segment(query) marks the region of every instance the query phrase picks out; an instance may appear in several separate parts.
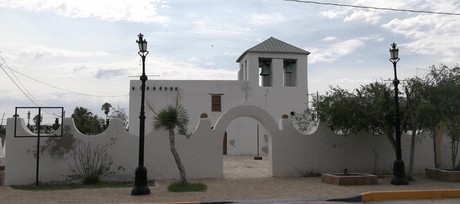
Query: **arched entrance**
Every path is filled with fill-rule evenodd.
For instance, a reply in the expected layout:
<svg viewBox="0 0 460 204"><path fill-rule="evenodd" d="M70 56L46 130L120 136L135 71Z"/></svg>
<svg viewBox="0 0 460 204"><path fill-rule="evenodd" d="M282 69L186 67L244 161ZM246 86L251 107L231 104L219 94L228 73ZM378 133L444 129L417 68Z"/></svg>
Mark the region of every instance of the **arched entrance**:
<svg viewBox="0 0 460 204"><path fill-rule="evenodd" d="M241 105L233 108L222 114L216 122L214 129L217 133L216 135L222 135L222 141L228 140L231 146L232 145L231 130L227 131L227 128L231 127L231 123L244 119L246 121L252 122L253 126L251 129L251 137L244 138L247 140L255 140L250 142L256 143L256 127L260 125L261 129L263 128L266 132L268 154L264 154L261 160L254 160L255 153L250 155L244 154L223 156L223 162L229 162L222 165L225 169L223 176L229 178L228 176L235 178L258 177L262 177L259 175L268 176L272 176L271 154L272 156L271 139L272 137L276 137L279 133L278 125L269 113L258 107L251 105ZM242 144L246 141L242 140L238 141L235 145ZM260 139L264 140L263 135L260 135ZM259 169L261 174L256 174ZM231 171L231 175L227 173ZM233 168L229 170L228 168ZM245 171L245 169L250 171Z"/></svg>

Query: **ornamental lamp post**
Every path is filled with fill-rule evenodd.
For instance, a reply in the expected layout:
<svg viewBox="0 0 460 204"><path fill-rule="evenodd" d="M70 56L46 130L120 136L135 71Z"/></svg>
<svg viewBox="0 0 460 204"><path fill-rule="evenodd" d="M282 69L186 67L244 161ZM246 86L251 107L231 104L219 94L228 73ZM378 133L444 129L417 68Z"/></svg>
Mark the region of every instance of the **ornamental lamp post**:
<svg viewBox="0 0 460 204"><path fill-rule="evenodd" d="M30 111L28 111L27 116L28 120L27 127L30 131L30 115L31 115Z"/></svg>
<svg viewBox="0 0 460 204"><path fill-rule="evenodd" d="M399 55L399 50L394 42L393 44L392 42L390 50L390 60L393 64L394 70L394 78L393 82L395 89L394 104L395 102L395 123L396 145L396 159L393 164L393 177L390 184L397 185L407 185L408 182L405 176L405 169L401 154L401 128L400 130L401 122L399 110L399 104L398 97L399 91L398 86L400 82L397 77L397 71L396 69L397 63L400 59L398 55Z"/></svg>
<svg viewBox="0 0 460 204"><path fill-rule="evenodd" d="M146 195L150 194L150 190L147 183L147 170L144 166L144 150L145 128L145 113L144 109L145 109L144 105L145 97L145 82L147 81L147 77L145 73L145 58L148 54L147 47L147 41L143 38L143 34L140 33L138 36L138 40L136 40L139 46L139 50L138 54L142 57L142 75L140 76L141 84L141 99L140 114L139 118L140 120L139 125L140 123L139 134L139 154L138 159L139 161L138 166L135 170L135 179L134 186L131 192L131 195Z"/></svg>

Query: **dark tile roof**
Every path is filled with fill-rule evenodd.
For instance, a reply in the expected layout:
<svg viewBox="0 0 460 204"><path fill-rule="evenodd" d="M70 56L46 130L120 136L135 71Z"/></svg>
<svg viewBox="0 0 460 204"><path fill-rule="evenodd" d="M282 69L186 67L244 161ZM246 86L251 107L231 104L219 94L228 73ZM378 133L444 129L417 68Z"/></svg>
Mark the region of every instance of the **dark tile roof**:
<svg viewBox="0 0 460 204"><path fill-rule="evenodd" d="M238 58L236 62L240 62L241 58L246 54L250 52L257 53L286 53L301 54L305 54L307 55L311 53L307 51L277 39L273 37L270 37L270 38L247 50Z"/></svg>

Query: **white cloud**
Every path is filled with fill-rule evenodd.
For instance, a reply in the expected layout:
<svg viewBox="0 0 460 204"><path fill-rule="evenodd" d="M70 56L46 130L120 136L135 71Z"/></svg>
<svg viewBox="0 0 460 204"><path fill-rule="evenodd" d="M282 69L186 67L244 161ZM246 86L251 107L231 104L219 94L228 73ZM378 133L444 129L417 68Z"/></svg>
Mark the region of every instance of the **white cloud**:
<svg viewBox="0 0 460 204"><path fill-rule="evenodd" d="M220 80L236 80L237 78L236 72L218 68L209 69L201 67L197 62L193 60L189 60L185 61L172 58L159 57L154 59L152 64L148 66L155 67L155 72L150 74L159 75L158 79L166 79L170 80L174 79L179 80L201 80L205 79Z"/></svg>
<svg viewBox="0 0 460 204"><path fill-rule="evenodd" d="M363 21L372 24L376 24L380 21L381 17L380 18L379 12L375 11L370 11L358 10L353 12L348 16L344 17L344 22L353 21Z"/></svg>
<svg viewBox="0 0 460 204"><path fill-rule="evenodd" d="M52 12L62 16L76 18L96 18L108 21L124 21L133 22L154 23L165 24L170 21L170 17L159 15L158 12L158 8L164 8L168 6L163 1L149 0L126 1L124 0L5 0L0 3L0 7L5 8L18 8L40 12L46 11L47 12Z"/></svg>
<svg viewBox="0 0 460 204"><path fill-rule="evenodd" d="M19 56L29 57L34 59L38 59L50 57L75 57L79 58L90 57L96 57L107 56L107 52L97 51L79 51L64 49L47 48L39 46L31 46L33 47L29 47L19 50L18 52Z"/></svg>
<svg viewBox="0 0 460 204"><path fill-rule="evenodd" d="M220 22L205 20L194 21L195 27L191 32L193 33L204 34L238 34L248 32L250 31L250 29L245 27L229 24L225 24Z"/></svg>
<svg viewBox="0 0 460 204"><path fill-rule="evenodd" d="M256 25L266 25L280 23L285 21L285 17L282 15L278 13L266 13L262 14L258 13L256 13L249 16L249 22Z"/></svg>
<svg viewBox="0 0 460 204"><path fill-rule="evenodd" d="M325 41L332 41L336 40L336 37L330 36L328 37L326 37L321 40Z"/></svg>
<svg viewBox="0 0 460 204"><path fill-rule="evenodd" d="M460 21L458 21L458 17L434 15L418 15L414 17L403 19L395 19L381 26L382 27L393 32L404 36L411 40L401 45L415 53L426 55L438 55L442 56L444 62L448 63L457 60L460 53L460 47L458 43L460 40L459 32L460 34Z"/></svg>
<svg viewBox="0 0 460 204"><path fill-rule="evenodd" d="M342 41L332 44L329 46L323 49L319 48L305 49L311 51L311 54L309 56L309 62L313 64L319 62L329 62L329 63L333 62L339 58L343 56L347 55L351 53L358 48L361 47L365 46L365 41L375 39L375 37L360 37L362 38L351 39Z"/></svg>

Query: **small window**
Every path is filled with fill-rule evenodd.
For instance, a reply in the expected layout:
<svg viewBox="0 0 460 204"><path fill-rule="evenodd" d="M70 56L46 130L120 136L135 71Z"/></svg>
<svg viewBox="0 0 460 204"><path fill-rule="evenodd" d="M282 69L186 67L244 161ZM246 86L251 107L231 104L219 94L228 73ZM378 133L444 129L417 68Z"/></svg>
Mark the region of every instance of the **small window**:
<svg viewBox="0 0 460 204"><path fill-rule="evenodd" d="M211 94L211 111L214 112L221 112L222 110L221 105L222 107L222 103L221 98L222 94Z"/></svg>

